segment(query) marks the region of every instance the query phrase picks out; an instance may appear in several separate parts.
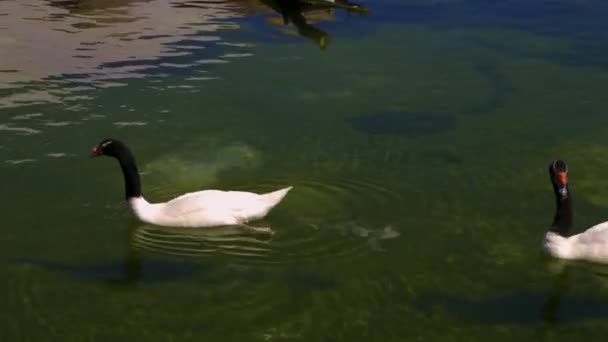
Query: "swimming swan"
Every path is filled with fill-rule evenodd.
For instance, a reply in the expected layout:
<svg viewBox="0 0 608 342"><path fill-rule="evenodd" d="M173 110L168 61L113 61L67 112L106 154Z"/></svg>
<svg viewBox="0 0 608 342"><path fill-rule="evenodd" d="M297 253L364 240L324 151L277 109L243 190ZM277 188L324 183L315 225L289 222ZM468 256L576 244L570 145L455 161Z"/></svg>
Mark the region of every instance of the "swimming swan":
<svg viewBox="0 0 608 342"><path fill-rule="evenodd" d="M553 223L550 229L545 235L543 242L543 249L556 258L575 260L583 260L601 263L608 263L608 222L600 223L579 234L571 235L572 221L573 214L572 205L572 196L569 188L567 176L568 168L567 164L561 160L556 160L551 163L549 167L549 172L556 199L557 208Z"/></svg>
<svg viewBox="0 0 608 342"><path fill-rule="evenodd" d="M264 218L269 211L281 201L292 187L288 187L269 193L261 194L239 191L206 190L184 194L164 203L150 203L142 196L140 178L134 157L128 147L121 141L114 139L105 139L93 148L91 157L109 156L117 159L123 172L125 187L126 198L135 216L143 222L160 226L177 227L207 227L227 225L241 225L249 221Z"/></svg>

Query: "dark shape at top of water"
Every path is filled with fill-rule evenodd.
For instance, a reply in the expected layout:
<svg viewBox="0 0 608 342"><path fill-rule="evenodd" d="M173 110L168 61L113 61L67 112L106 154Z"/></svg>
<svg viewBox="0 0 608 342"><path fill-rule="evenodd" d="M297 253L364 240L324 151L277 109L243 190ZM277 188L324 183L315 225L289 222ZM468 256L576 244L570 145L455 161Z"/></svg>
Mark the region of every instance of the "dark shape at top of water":
<svg viewBox="0 0 608 342"><path fill-rule="evenodd" d="M320 0L259 0L264 4L272 9L282 15L284 25L291 23L296 27L300 35L308 38L317 44L321 49L325 49L329 44L329 34L309 23L305 15L307 13L323 11L328 11L334 8L339 8L351 12L366 13L370 12L367 8L347 0L338 0L334 1Z"/></svg>
<svg viewBox="0 0 608 342"><path fill-rule="evenodd" d="M435 134L447 131L454 128L456 124L456 120L451 116L444 114L438 114L425 112L419 113L391 111L379 112L348 119L348 123L354 128L360 131L371 134L410 136L421 136Z"/></svg>
<svg viewBox="0 0 608 342"><path fill-rule="evenodd" d="M141 2L145 2L148 0L116 0L112 1L94 0L45 0L51 6L68 10L72 12L77 12L90 10L95 9L109 9L127 6L133 3Z"/></svg>

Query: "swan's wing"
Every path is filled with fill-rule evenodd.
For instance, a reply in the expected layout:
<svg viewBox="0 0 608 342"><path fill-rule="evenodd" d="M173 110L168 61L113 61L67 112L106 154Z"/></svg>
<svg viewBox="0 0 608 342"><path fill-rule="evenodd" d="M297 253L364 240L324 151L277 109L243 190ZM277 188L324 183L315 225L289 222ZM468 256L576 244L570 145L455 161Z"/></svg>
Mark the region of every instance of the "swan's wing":
<svg viewBox="0 0 608 342"><path fill-rule="evenodd" d="M605 244L608 248L608 222L603 222L592 227L582 233L578 237L578 242L586 244Z"/></svg>
<svg viewBox="0 0 608 342"><path fill-rule="evenodd" d="M572 238L575 238L574 242L572 246L574 252L579 258L591 261L604 263L608 262L608 222L604 222L592 227L586 231Z"/></svg>
<svg viewBox="0 0 608 342"><path fill-rule="evenodd" d="M232 220L238 220L243 219L251 215L251 213L257 211L262 203L259 195L247 192L209 190L185 194L166 203L163 209L163 214L169 216L186 220L200 220L217 221L224 224L228 223Z"/></svg>
<svg viewBox="0 0 608 342"><path fill-rule="evenodd" d="M586 230L584 233L598 232L606 230L608 230L608 221L606 221L598 224Z"/></svg>

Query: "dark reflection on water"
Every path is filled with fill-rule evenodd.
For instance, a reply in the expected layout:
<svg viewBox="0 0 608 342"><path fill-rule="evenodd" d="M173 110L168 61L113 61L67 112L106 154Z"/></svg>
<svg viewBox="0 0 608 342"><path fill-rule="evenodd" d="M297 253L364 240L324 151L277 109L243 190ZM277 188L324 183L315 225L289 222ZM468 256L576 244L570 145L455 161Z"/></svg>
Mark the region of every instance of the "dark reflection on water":
<svg viewBox="0 0 608 342"><path fill-rule="evenodd" d="M166 76L178 70L187 69L191 72L204 71L206 65L214 63L225 63L235 57L245 56L248 46L239 42L228 42L223 38L224 32L237 29L234 19L243 16L242 5L220 1L210 2L199 8L182 8L175 5L187 2L168 2L159 0L139 1L61 1L41 2L32 0L0 2L0 8L12 14L4 19L0 39L0 59L3 63L0 87L0 107L16 107L35 104L56 103L82 99L80 94L90 90L124 85L124 80L154 76Z"/></svg>
<svg viewBox="0 0 608 342"><path fill-rule="evenodd" d="M602 319L608 319L608 298L592 294L571 291L575 281L573 273L572 265L563 265L564 269L555 277L553 286L545 291L519 290L503 294L499 294L479 299L469 299L455 296L436 294L424 294L419 296L416 301L418 308L430 315L441 313L456 317L460 319L493 324L536 324L540 323L553 324ZM584 272L590 271L589 267L598 267L596 266L582 267ZM607 274L595 273L605 279Z"/></svg>
<svg viewBox="0 0 608 342"><path fill-rule="evenodd" d="M334 8L340 8L349 11L361 13L368 13L368 9L361 5L344 0L338 0L334 2L319 0L302 1L288 0L262 0L260 1L282 15L284 25L291 23L297 28L299 34L310 39L318 45L321 49L325 49L329 44L329 34L325 31L320 29L309 23L310 20L306 18L307 14L311 15L317 14L317 18L325 13L329 16Z"/></svg>
<svg viewBox="0 0 608 342"><path fill-rule="evenodd" d="M224 265L240 271L244 277L252 281L261 281L260 272L270 271L269 267L250 269L249 265L271 260L265 259L272 250L271 241L273 235L252 226L229 226L198 229L194 228L185 229L169 228L138 224L128 234L127 249L123 260L104 262L63 262L25 257L13 259L11 263L60 274L76 280L114 285L124 285L128 286L154 283L181 282L195 276L199 279L208 272L210 266L203 262L206 257L213 259L223 255L228 257ZM293 292L304 294L313 289L321 289L336 288L337 280L333 277L324 277L306 272L298 267L298 258L285 262L294 265L282 276L282 281L290 287ZM300 302L295 296L292 300Z"/></svg>
<svg viewBox="0 0 608 342"><path fill-rule="evenodd" d="M210 64L230 63L235 59L253 55L251 42L237 41L229 32L240 29L239 18L259 14L262 7L273 9L281 14L284 24L293 23L300 34L313 40L322 48L327 47L329 40L326 32L314 26L308 16L312 15L314 21L334 20L334 9L349 11L366 12L366 8L341 0L336 2L316 1L304 3L282 0L265 0L261 2L249 2L225 0L207 1L118 0L114 1L80 0L48 1L25 0L0 2L0 12L10 13L0 28L0 81L0 108L18 107L29 105L65 102L93 89L121 86L129 79L183 74L191 76L188 80L199 80L197 73L206 72ZM187 83L175 86L194 92L198 91Z"/></svg>
<svg viewBox="0 0 608 342"><path fill-rule="evenodd" d="M205 272L205 266L201 263L196 263L191 260L172 258L167 258L157 255L145 254L134 242L133 237L137 229L130 229L128 236L127 247L123 260L108 262L94 263L84 262L80 263L74 262L61 262L49 260L26 258L14 259L13 264L27 265L50 272L58 273L73 279L104 283L112 285L134 285L150 283L182 281L186 278L195 274L199 275Z"/></svg>
<svg viewBox="0 0 608 342"><path fill-rule="evenodd" d="M166 259L155 257L146 257L136 254L131 254L121 261L105 263L87 263L81 264L56 262L47 260L33 259L26 258L13 260L14 263L24 265L30 265L36 268L50 272L58 273L74 279L120 285L134 285L147 283L168 282L172 282L179 281L195 273L199 273L203 268L201 264L196 264L178 260Z"/></svg>
<svg viewBox="0 0 608 342"><path fill-rule="evenodd" d="M46 271L58 273L74 279L120 285L133 285L149 283L181 281L195 274L199 276L207 270L202 258L226 255L238 264L248 265L260 258L264 258L273 249L270 245L273 233L265 227L256 227L248 225L201 228L168 228L142 224L138 224L129 230L126 253L122 261L98 263L75 263L29 258L19 258L12 260L15 264L32 266Z"/></svg>

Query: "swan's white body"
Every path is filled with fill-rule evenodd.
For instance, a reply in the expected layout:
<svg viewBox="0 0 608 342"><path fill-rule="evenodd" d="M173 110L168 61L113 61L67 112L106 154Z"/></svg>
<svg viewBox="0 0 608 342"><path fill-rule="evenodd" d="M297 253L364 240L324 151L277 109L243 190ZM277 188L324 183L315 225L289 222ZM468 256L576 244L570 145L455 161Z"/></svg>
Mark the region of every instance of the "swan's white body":
<svg viewBox="0 0 608 342"><path fill-rule="evenodd" d="M291 187L287 187L270 193L260 194L238 191L207 190L184 194L165 203L149 203L142 196L129 199L129 203L136 217L143 222L161 226L176 227L206 227L228 225L239 225L249 221L265 217L269 211L283 199Z"/></svg>
<svg viewBox="0 0 608 342"><path fill-rule="evenodd" d="M601 263L608 263L608 222L603 222L592 227L582 233L568 237L564 237L553 232L547 232L543 241L543 248L552 256L563 259L576 260L583 260Z"/></svg>

